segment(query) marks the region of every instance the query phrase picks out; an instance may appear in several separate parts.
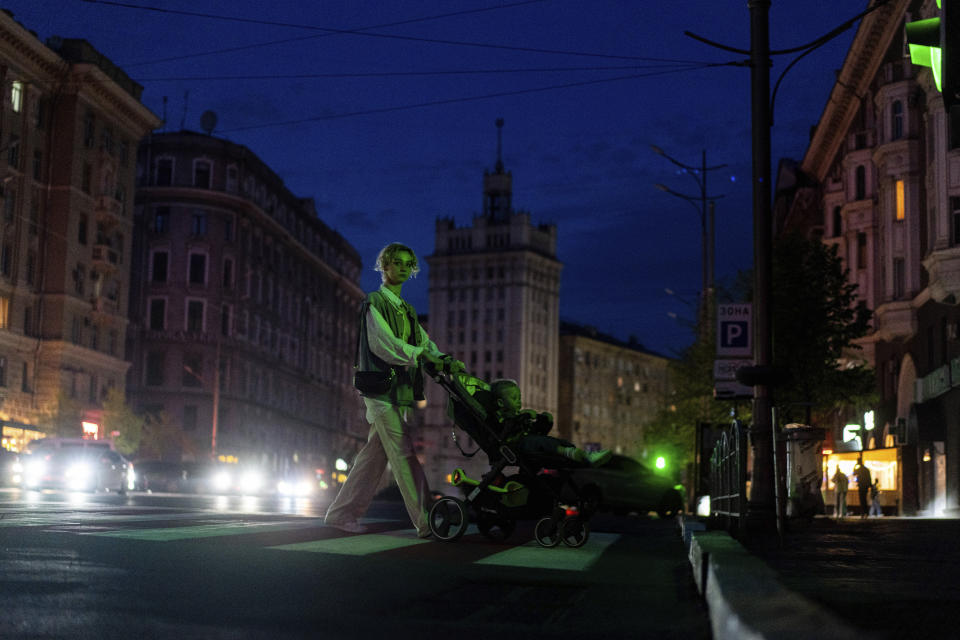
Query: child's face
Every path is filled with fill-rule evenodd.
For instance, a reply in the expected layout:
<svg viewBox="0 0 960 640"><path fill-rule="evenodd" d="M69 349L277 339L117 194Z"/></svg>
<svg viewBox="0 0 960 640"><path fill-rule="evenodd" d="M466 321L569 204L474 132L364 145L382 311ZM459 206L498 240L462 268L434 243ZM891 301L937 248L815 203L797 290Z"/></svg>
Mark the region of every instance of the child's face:
<svg viewBox="0 0 960 640"><path fill-rule="evenodd" d="M509 386L501 391L498 399L503 411L505 415L515 415L521 410L521 392L518 386Z"/></svg>

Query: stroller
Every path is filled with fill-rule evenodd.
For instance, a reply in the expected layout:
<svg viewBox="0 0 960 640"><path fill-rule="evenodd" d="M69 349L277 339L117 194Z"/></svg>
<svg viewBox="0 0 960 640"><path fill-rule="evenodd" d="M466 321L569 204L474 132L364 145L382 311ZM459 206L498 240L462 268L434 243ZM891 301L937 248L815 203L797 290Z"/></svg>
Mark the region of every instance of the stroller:
<svg viewBox="0 0 960 640"><path fill-rule="evenodd" d="M481 380L462 373L447 373L428 369L428 373L449 395L448 415L456 425L472 437L489 458L491 469L478 479L471 478L459 467L452 474L451 483L463 490L465 497L443 496L432 505L429 515L430 530L437 540L450 542L458 540L466 531L471 521L475 522L481 534L492 540L503 541L512 534L518 520L537 520L534 532L537 543L544 547L555 547L561 542L570 547L581 547L589 538L589 519L596 510L597 500L583 494L570 477L569 469L585 465L571 460L559 464L556 458L520 454L514 446L503 441L498 434L495 399L487 384ZM518 467L517 474L503 475L506 467ZM460 448L463 454L469 457L478 451L469 453Z"/></svg>

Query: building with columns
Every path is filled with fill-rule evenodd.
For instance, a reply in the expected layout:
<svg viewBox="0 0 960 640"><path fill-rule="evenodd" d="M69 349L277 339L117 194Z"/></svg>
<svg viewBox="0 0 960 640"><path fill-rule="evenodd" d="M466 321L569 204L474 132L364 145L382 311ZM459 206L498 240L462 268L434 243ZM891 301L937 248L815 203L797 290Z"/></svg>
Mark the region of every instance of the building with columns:
<svg viewBox="0 0 960 640"><path fill-rule="evenodd" d="M805 154L796 169L781 174L777 211L783 231L798 230L837 248L861 297L873 312L872 331L858 343L862 350L848 354L873 366L881 400L870 416L848 414L842 422L864 425L863 447L887 458L874 469L889 486L883 495L898 502L884 505L905 514L960 511L960 305L960 148L951 148L944 105L929 68L912 65L904 36L904 23L934 15L937 10L934 0L894 0L867 14L861 22ZM829 425L837 450L851 447L844 424Z"/></svg>
<svg viewBox="0 0 960 640"><path fill-rule="evenodd" d="M81 435L84 420L96 428L106 391L112 387L123 388L129 364L124 357L130 284L129 271L132 247L135 152L140 139L160 122L140 101L143 88L84 40L53 38L44 43L6 12L0 12L0 180L0 409L4 448L22 449L27 440L44 435Z"/></svg>
<svg viewBox="0 0 960 640"><path fill-rule="evenodd" d="M434 253L426 259L429 266L429 332L442 349L463 361L470 373L485 380L508 378L517 380L522 390L524 407L557 413L560 264L556 254L557 228L551 224L532 224L530 214L513 207L512 176L502 163L502 120L498 120L497 156L493 171L484 172L481 212L474 216L471 226L458 227L453 218L437 219ZM430 384L424 436L427 453L440 452L426 464L428 475L434 482L465 462L449 436L449 422L445 416L446 397L439 388Z"/></svg>

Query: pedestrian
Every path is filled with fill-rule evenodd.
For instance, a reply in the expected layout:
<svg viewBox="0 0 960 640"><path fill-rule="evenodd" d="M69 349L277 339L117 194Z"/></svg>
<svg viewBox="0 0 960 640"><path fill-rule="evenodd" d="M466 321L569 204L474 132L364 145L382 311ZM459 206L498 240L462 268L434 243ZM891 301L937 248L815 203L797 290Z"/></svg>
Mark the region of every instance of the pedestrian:
<svg viewBox="0 0 960 640"><path fill-rule="evenodd" d="M870 515L880 517L882 516L882 508L880 502L880 495L879 480L875 480L870 488L871 505L870 510Z"/></svg>
<svg viewBox="0 0 960 640"><path fill-rule="evenodd" d="M514 444L521 453L542 456L555 459L557 464L567 464L571 461L588 464L592 466L601 466L610 460L612 452L607 449L592 452L588 452L578 448L571 442L547 435L553 426L553 416L548 412L537 413L532 410L522 410L521 391L517 382L510 379L500 379L491 382L491 390L497 402L497 410L496 415L500 430L499 437L509 444Z"/></svg>
<svg viewBox="0 0 960 640"><path fill-rule="evenodd" d="M857 485L861 518L866 518L868 515L868 500L870 489L873 483L870 471L865 465L861 456L855 468L854 473L857 480Z"/></svg>
<svg viewBox="0 0 960 640"><path fill-rule="evenodd" d="M847 495L849 483L848 477L842 471L838 465L835 473L831 479L835 486L835 517L842 518L847 515Z"/></svg>
<svg viewBox="0 0 960 640"><path fill-rule="evenodd" d="M367 442L358 453L347 478L326 514L325 524L352 533L362 533L367 528L357 521L368 509L388 462L418 537L425 538L431 535L429 524L430 493L427 481L417 456L407 422L408 415L415 400L422 400L424 382L421 364L426 363L455 372L463 369L463 363L441 353L420 325L415 309L401 298L402 285L419 271L418 260L412 249L400 243L392 243L381 249L374 269L381 273L382 285L377 291L370 292L362 305L358 331L357 368L354 383L363 398L370 427Z"/></svg>

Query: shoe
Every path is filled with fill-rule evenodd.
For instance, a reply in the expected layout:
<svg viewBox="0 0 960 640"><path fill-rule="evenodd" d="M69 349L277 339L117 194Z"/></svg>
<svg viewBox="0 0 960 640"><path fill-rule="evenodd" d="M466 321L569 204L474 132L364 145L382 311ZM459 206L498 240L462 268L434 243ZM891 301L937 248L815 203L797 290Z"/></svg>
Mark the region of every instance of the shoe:
<svg viewBox="0 0 960 640"><path fill-rule="evenodd" d="M367 532L367 527L355 521L349 521L347 522L337 523L325 522L325 525L348 533L359 534Z"/></svg>
<svg viewBox="0 0 960 640"><path fill-rule="evenodd" d="M592 467L601 466L608 462L612 456L612 451L608 450L602 450L598 451L587 453L587 461Z"/></svg>

